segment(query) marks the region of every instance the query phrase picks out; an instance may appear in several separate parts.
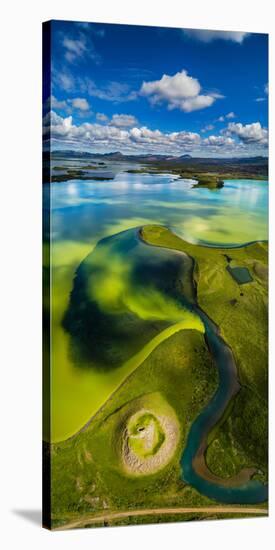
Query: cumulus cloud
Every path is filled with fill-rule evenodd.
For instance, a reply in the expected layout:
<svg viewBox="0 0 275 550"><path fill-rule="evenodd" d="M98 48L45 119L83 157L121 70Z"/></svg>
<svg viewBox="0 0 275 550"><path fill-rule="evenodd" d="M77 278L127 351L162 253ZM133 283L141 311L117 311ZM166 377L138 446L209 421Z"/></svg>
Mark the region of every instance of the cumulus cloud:
<svg viewBox="0 0 275 550"><path fill-rule="evenodd" d="M57 99L54 95L51 95L46 101L44 105L44 110L55 109L65 111L68 113L72 113L73 109L79 111L79 113L83 113L88 114L86 113L90 110L90 106L86 98L81 98L79 97L71 99L70 98L61 100ZM90 113L91 115L91 110Z"/></svg>
<svg viewBox="0 0 275 550"><path fill-rule="evenodd" d="M267 140L267 130L263 129L259 123L255 123L248 125L229 123L227 128L222 135L211 135L203 139L199 133L186 131L170 132L163 132L159 130L153 130L145 126L119 127L111 124L109 119L102 124L98 122L92 123L87 122L77 125L73 123L72 116L63 117L52 111L45 115L43 122L45 140L52 139L52 145L56 142L61 143L63 147L70 146L87 149L91 151L109 151L120 150L125 153L152 153L178 155L188 152L195 156L207 156L211 155L224 156L231 156L241 154L253 154L254 151L258 153L263 151Z"/></svg>
<svg viewBox="0 0 275 550"><path fill-rule="evenodd" d="M50 133L53 135L58 135L61 137L66 137L69 133L72 127L72 116L64 118L59 115L54 111L50 111L43 117L43 134L46 135Z"/></svg>
<svg viewBox="0 0 275 550"><path fill-rule="evenodd" d="M223 136L219 136L211 135L203 140L203 144L207 146L209 145L212 146L219 147L230 146L234 146L235 142L232 138Z"/></svg>
<svg viewBox="0 0 275 550"><path fill-rule="evenodd" d="M241 44L248 35L249 37L249 33L245 32L233 31L217 31L207 30L183 29L184 34L191 38L207 43L211 42L214 40L222 40L231 41L236 43Z"/></svg>
<svg viewBox="0 0 275 550"><path fill-rule="evenodd" d="M200 94L201 86L197 78L188 75L187 71L183 70L172 76L164 74L160 80L143 82L139 93L143 96L148 97L151 103L154 104L166 102L169 110L177 108L185 112L190 112L211 106L219 95L215 93L209 94Z"/></svg>
<svg viewBox="0 0 275 550"><path fill-rule="evenodd" d="M236 118L236 114L232 111L224 115L222 115L216 120L219 122L224 122L226 118L227 119L231 119Z"/></svg>
<svg viewBox="0 0 275 550"><path fill-rule="evenodd" d="M124 128L112 125L111 123L102 124L85 122L77 126L72 123L72 116L63 118L52 111L44 117L43 124L45 137L51 136L51 139L60 140L64 143L76 143L79 145L102 147L116 150L121 147L125 150L141 152L141 150L146 151L159 152L164 150L173 154L180 153L186 148L186 150L195 145L199 145L201 139L198 133L184 131L180 132L164 133L159 130L152 130L146 127L142 127Z"/></svg>
<svg viewBox="0 0 275 550"><path fill-rule="evenodd" d="M54 95L50 95L52 96L48 97L44 104L44 109L47 110L47 111L51 109L66 110L68 106L66 100L58 100Z"/></svg>
<svg viewBox="0 0 275 550"><path fill-rule="evenodd" d="M210 106L214 103L215 99L213 96L209 95L199 95L197 96L192 98L186 99L180 103L179 108L185 112L190 112L198 110L203 109ZM169 108L174 108L178 105L173 104L175 105L169 105Z"/></svg>
<svg viewBox="0 0 275 550"><path fill-rule="evenodd" d="M96 113L96 119L101 122L107 122L109 120L107 115L106 115L103 113Z"/></svg>
<svg viewBox="0 0 275 550"><path fill-rule="evenodd" d="M110 124L117 127L131 127L136 126L138 122L135 116L131 115L123 114L114 114L111 119Z"/></svg>
<svg viewBox="0 0 275 550"><path fill-rule="evenodd" d="M152 130L146 127L139 128L135 127L129 131L129 139L135 143L146 145L154 145L167 147L170 151L174 148L182 146L186 146L195 145L200 143L200 138L199 134L191 132L186 132L184 131L180 132L164 133L159 130Z"/></svg>
<svg viewBox="0 0 275 550"><path fill-rule="evenodd" d="M230 119L236 118L236 114L232 111L228 113L225 115L225 118Z"/></svg>
<svg viewBox="0 0 275 550"><path fill-rule="evenodd" d="M244 125L241 123L229 123L226 132L227 135L236 136L245 144L256 144L267 145L268 141L268 130L262 127L260 122L257 122L249 124Z"/></svg>
<svg viewBox="0 0 275 550"><path fill-rule="evenodd" d="M73 107L81 111L88 111L89 109L89 105L88 101L84 98L75 98L71 100L71 103Z"/></svg>

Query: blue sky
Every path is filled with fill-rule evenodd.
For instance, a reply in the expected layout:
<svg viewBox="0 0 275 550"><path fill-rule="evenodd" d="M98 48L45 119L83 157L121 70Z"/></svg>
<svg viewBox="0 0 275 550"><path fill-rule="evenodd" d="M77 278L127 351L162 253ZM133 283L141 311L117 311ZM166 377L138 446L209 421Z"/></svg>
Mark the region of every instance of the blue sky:
<svg viewBox="0 0 275 550"><path fill-rule="evenodd" d="M51 125L52 148L81 149L93 152L108 152L118 150L127 154L152 153L177 155L188 153L194 156L244 156L258 154L267 155L268 93L268 36L263 34L217 31L205 31L121 25L52 21L52 87L51 96L44 104L44 123L46 140Z"/></svg>

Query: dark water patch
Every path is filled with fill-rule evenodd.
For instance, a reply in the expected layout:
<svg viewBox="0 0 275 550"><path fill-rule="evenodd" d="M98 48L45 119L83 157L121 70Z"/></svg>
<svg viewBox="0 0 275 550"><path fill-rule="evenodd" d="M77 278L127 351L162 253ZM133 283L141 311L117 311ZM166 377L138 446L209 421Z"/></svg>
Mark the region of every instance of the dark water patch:
<svg viewBox="0 0 275 550"><path fill-rule="evenodd" d="M81 263L76 272L68 307L63 320L63 327L70 335L70 351L75 365L92 369L109 370L120 366L134 355L159 333L175 322L174 314L179 321L184 307L188 307L188 301L184 302L182 291L184 287L188 296L188 273L184 282L182 257L176 253L172 254L165 251L158 251L141 245L134 229L101 240L91 254Z"/></svg>
<svg viewBox="0 0 275 550"><path fill-rule="evenodd" d="M250 273L249 269L245 267L232 267L228 265L226 268L227 270L235 281L240 285L252 282L253 278Z"/></svg>

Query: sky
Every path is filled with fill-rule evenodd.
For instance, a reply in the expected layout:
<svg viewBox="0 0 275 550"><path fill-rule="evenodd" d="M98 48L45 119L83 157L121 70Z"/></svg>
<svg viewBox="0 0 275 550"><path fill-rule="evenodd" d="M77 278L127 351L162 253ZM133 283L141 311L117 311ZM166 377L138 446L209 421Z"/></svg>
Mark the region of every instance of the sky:
<svg viewBox="0 0 275 550"><path fill-rule="evenodd" d="M204 157L240 157L256 155L267 156L268 130L268 35L245 32L198 30L92 23L51 21L51 89L44 94L43 109L43 128L45 144L52 149L71 149L102 153L119 151L125 154L167 154L177 156L187 154Z"/></svg>

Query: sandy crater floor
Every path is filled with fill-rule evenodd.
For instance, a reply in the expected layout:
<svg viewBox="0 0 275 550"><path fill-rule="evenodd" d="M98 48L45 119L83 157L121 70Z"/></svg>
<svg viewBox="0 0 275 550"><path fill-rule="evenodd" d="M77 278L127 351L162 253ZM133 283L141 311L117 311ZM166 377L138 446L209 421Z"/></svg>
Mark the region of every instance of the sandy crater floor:
<svg viewBox="0 0 275 550"><path fill-rule="evenodd" d="M150 475L165 467L173 457L179 443L180 431L179 423L173 410L167 415L157 413L153 410L145 409L141 409L128 419L127 424L123 433L122 444L122 459L124 470L131 475Z"/></svg>

